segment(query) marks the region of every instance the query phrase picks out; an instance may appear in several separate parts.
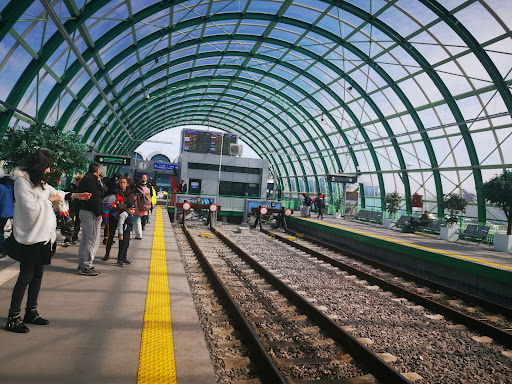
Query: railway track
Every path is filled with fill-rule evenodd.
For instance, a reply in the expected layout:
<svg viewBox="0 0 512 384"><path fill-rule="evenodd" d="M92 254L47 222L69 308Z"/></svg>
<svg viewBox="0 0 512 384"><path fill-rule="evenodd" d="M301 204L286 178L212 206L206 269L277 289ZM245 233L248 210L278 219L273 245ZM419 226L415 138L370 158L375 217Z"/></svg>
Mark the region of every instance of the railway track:
<svg viewBox="0 0 512 384"><path fill-rule="evenodd" d="M503 306L431 281L386 265L360 255L318 240L306 235L290 231L285 235L263 229L263 232L294 248L304 252L335 267L352 274L399 296L407 299L492 338L497 342L512 349L512 309ZM288 235L294 236L293 240Z"/></svg>
<svg viewBox="0 0 512 384"><path fill-rule="evenodd" d="M227 312L231 324L244 343L250 346L249 358L252 366L257 365L257 375L263 383L288 383L303 384L312 382L325 384L334 383L345 384L370 383L412 383L406 377L408 373L403 375L386 362L387 354L379 356L306 299L299 293L290 287L286 280L271 271L255 258L251 257L228 238L214 229L215 236L202 230L183 228L184 233L220 302Z"/></svg>

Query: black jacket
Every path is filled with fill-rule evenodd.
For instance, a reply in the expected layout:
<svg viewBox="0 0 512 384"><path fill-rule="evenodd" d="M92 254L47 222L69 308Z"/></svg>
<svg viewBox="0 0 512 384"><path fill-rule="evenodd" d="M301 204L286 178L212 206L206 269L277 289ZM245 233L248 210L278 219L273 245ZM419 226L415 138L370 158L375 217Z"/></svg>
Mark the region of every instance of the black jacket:
<svg viewBox="0 0 512 384"><path fill-rule="evenodd" d="M79 192L88 192L92 194L89 200L82 201L81 209L93 212L95 216L101 216L102 212L102 206L104 194L104 187L102 183L95 174L88 172L83 178L80 182L79 187Z"/></svg>
<svg viewBox="0 0 512 384"><path fill-rule="evenodd" d="M70 196L74 193L79 193L79 188L73 183L71 183L64 191L65 192L69 192L64 199L69 201L70 214L78 214L79 211L81 207L81 203L80 200L73 200Z"/></svg>

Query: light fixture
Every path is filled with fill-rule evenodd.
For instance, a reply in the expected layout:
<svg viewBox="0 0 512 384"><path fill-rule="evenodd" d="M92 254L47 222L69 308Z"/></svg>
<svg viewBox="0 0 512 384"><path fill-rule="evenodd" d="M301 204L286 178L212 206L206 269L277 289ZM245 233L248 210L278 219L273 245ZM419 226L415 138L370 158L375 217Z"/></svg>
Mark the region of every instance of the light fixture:
<svg viewBox="0 0 512 384"><path fill-rule="evenodd" d="M157 64L159 60L159 59L157 56L155 59L155 64Z"/></svg>
<svg viewBox="0 0 512 384"><path fill-rule="evenodd" d="M351 86L349 86L348 89L350 91L354 88Z"/></svg>

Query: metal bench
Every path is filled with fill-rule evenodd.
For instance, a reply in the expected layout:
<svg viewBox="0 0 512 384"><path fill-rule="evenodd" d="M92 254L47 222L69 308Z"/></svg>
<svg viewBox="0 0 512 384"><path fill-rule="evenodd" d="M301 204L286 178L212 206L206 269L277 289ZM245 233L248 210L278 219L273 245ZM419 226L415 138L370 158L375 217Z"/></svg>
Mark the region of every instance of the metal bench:
<svg viewBox="0 0 512 384"><path fill-rule="evenodd" d="M357 214L354 216L353 220L366 221L367 221L368 216L370 212L367 210L359 210Z"/></svg>
<svg viewBox="0 0 512 384"><path fill-rule="evenodd" d="M365 223L377 224L381 224L382 222L382 212L374 211L361 210L355 218Z"/></svg>
<svg viewBox="0 0 512 384"><path fill-rule="evenodd" d="M433 219L431 219L427 226L419 226L417 230L422 232L435 234L439 236L440 232L441 227L445 227L447 223L443 220Z"/></svg>
<svg viewBox="0 0 512 384"><path fill-rule="evenodd" d="M469 224L463 232L459 234L459 239L464 239L469 242L474 240L477 242L477 246L483 242L489 244L487 240L488 233L490 228L489 226L482 226L473 224Z"/></svg>
<svg viewBox="0 0 512 384"><path fill-rule="evenodd" d="M410 221L411 216L407 215L402 215L398 220L393 226L392 228L395 227L401 228L405 225L409 223Z"/></svg>
<svg viewBox="0 0 512 384"><path fill-rule="evenodd" d="M375 211L371 211L370 214L369 218L368 216L368 221L371 223L378 224L382 224L382 216L383 216L382 212Z"/></svg>

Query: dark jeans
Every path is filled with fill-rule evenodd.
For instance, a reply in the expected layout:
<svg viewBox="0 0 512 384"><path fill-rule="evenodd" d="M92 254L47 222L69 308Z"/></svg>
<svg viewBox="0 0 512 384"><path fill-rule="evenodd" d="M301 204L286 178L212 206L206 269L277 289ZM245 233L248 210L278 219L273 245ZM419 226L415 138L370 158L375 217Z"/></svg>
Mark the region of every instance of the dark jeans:
<svg viewBox="0 0 512 384"><path fill-rule="evenodd" d="M118 262L122 262L127 260L127 251L129 247L130 239L130 233L132 232L124 232L123 235L123 240L119 240L119 245Z"/></svg>
<svg viewBox="0 0 512 384"><path fill-rule="evenodd" d="M109 255L112 245L113 245L114 237L116 230L118 222L118 216L109 216L108 220L105 226L105 237L107 237L106 248L106 255Z"/></svg>
<svg viewBox="0 0 512 384"><path fill-rule="evenodd" d="M5 241L4 234L4 227L9 219L10 218L4 217L6 218L1 217L3 218L0 218L0 253L4 252L3 251L3 245Z"/></svg>
<svg viewBox="0 0 512 384"><path fill-rule="evenodd" d="M27 287L28 285L28 296L26 306L27 310L37 308L37 301L41 285L44 269L44 265L38 264L26 263L22 262L20 265L20 273L13 290L11 304L9 311L9 316L16 316L20 314L21 310L21 304Z"/></svg>
<svg viewBox="0 0 512 384"><path fill-rule="evenodd" d="M148 216L146 215L144 216L142 216L141 221L142 229L144 230L146 223L147 225L148 220Z"/></svg>
<svg viewBox="0 0 512 384"><path fill-rule="evenodd" d="M323 208L325 207L320 207L319 205L318 210L318 214L317 218L320 217L323 219Z"/></svg>

